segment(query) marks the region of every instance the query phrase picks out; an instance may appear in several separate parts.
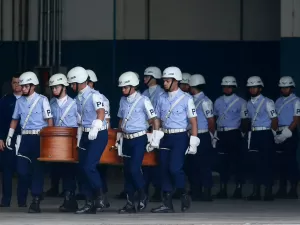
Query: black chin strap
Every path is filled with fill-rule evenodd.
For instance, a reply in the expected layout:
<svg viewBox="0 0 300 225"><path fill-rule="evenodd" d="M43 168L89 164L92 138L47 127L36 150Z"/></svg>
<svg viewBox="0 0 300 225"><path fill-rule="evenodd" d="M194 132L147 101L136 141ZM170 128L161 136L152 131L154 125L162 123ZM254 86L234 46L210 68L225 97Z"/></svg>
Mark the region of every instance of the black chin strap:
<svg viewBox="0 0 300 225"><path fill-rule="evenodd" d="M168 88L167 92L171 92L171 88L173 84L174 80L174 78L173 78L169 88Z"/></svg>
<svg viewBox="0 0 300 225"><path fill-rule="evenodd" d="M125 97L128 97L130 94L132 87L131 85L128 93L129 94L124 94Z"/></svg>
<svg viewBox="0 0 300 225"><path fill-rule="evenodd" d="M22 96L29 96L31 89L33 85L34 84L29 84L30 86L29 90L27 94L22 93Z"/></svg>

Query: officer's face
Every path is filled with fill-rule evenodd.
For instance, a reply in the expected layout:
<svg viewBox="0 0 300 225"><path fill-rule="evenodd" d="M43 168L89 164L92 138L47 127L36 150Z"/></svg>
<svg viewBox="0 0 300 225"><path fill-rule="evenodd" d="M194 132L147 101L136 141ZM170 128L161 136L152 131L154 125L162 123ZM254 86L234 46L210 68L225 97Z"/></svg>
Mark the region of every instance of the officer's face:
<svg viewBox="0 0 300 225"><path fill-rule="evenodd" d="M261 92L262 88L261 90L261 87L249 87L249 92L252 97L258 96Z"/></svg>
<svg viewBox="0 0 300 225"><path fill-rule="evenodd" d="M13 77L11 84L13 92L21 92L22 90L20 85L19 84L19 78L17 78Z"/></svg>
<svg viewBox="0 0 300 225"><path fill-rule="evenodd" d="M152 76L146 75L144 77L144 84L148 85L151 83L147 83L150 81L151 77Z"/></svg>
<svg viewBox="0 0 300 225"><path fill-rule="evenodd" d="M62 85L54 85L56 86L51 86L52 93L55 97L56 96L60 95L61 91L62 91L63 87Z"/></svg>
<svg viewBox="0 0 300 225"><path fill-rule="evenodd" d="M94 88L94 83L92 82L88 82L88 86L91 88Z"/></svg>
<svg viewBox="0 0 300 225"><path fill-rule="evenodd" d="M223 86L223 93L226 95L231 95L233 92L233 88L230 86Z"/></svg>
<svg viewBox="0 0 300 225"><path fill-rule="evenodd" d="M171 79L173 78L166 78L168 79L163 79L164 85L164 89L167 91L171 91L175 90L175 86L176 88L178 84L178 81L176 80ZM172 84L172 88L171 86Z"/></svg>
<svg viewBox="0 0 300 225"><path fill-rule="evenodd" d="M32 86L29 84L25 84L27 85L21 85L22 92L23 96L27 96L31 95L34 91L35 90L35 86L33 84Z"/></svg>
<svg viewBox="0 0 300 225"><path fill-rule="evenodd" d="M123 88L122 86L122 91L123 95L128 96L132 94L133 92L134 94L135 89L130 86L124 86Z"/></svg>
<svg viewBox="0 0 300 225"><path fill-rule="evenodd" d="M182 91L185 92L189 92L189 88L190 88L189 84L181 83L179 86Z"/></svg>
<svg viewBox="0 0 300 225"><path fill-rule="evenodd" d="M284 87L280 88L280 91L283 96L289 96L292 92L292 88L290 87Z"/></svg>

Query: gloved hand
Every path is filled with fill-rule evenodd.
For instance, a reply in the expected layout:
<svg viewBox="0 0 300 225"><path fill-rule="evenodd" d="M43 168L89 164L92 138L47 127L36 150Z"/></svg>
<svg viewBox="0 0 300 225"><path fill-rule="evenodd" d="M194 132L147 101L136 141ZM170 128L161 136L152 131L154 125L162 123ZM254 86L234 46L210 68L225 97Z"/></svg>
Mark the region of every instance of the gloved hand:
<svg viewBox="0 0 300 225"><path fill-rule="evenodd" d="M217 141L219 141L219 138L217 136L217 132L216 130L214 134L213 135L210 131L211 141L213 148L216 148Z"/></svg>
<svg viewBox="0 0 300 225"><path fill-rule="evenodd" d="M197 148L200 144L200 139L198 137L194 136L190 136L190 138L189 147L187 149L185 154L193 154L193 155L197 153Z"/></svg>
<svg viewBox="0 0 300 225"><path fill-rule="evenodd" d="M13 150L11 146L11 138L13 137L15 130L11 128L10 127L6 141L6 146L9 150Z"/></svg>
<svg viewBox="0 0 300 225"><path fill-rule="evenodd" d="M80 141L82 136L83 130L82 132L82 127L81 126L77 128L77 147L81 147L78 145L80 145Z"/></svg>
<svg viewBox="0 0 300 225"><path fill-rule="evenodd" d="M281 133L281 134L275 136L275 143L278 144L283 142L288 138L292 137L292 133L289 128L284 128Z"/></svg>
<svg viewBox="0 0 300 225"><path fill-rule="evenodd" d="M103 122L101 120L97 119L93 121L91 130L89 131L88 138L90 140L95 140L97 137L98 131L102 128Z"/></svg>
<svg viewBox="0 0 300 225"><path fill-rule="evenodd" d="M164 135L164 133L162 131L158 130L153 130L152 137L150 141L151 142L147 144L146 148L147 152L150 152L154 150L155 149L159 148L161 138L162 139Z"/></svg>

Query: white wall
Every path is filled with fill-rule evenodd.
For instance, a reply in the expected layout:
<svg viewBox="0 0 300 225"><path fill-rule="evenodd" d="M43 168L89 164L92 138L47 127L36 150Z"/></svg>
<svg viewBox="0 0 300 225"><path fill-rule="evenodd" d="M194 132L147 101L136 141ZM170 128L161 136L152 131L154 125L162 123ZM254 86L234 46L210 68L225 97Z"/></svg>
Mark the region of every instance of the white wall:
<svg viewBox="0 0 300 225"><path fill-rule="evenodd" d="M240 0L150 0L150 33L149 38L155 40L239 40L240 36ZM63 0L63 40L109 40L113 38L113 0ZM244 40L278 40L280 37L280 0L244 0L244 15L243 32ZM147 8L147 0L117 0L117 19L116 34L118 39L143 39L147 38L148 25ZM29 37L30 40L37 40L38 32L38 0L30 0ZM12 40L11 0L4 0L4 40ZM18 2L21 0L16 0L15 34L18 41ZM284 22L290 24L289 19L288 15ZM284 2L293 0L281 0ZM299 22L297 25L300 30L300 26Z"/></svg>
<svg viewBox="0 0 300 225"><path fill-rule="evenodd" d="M281 0L281 37L300 37L300 1L298 0Z"/></svg>

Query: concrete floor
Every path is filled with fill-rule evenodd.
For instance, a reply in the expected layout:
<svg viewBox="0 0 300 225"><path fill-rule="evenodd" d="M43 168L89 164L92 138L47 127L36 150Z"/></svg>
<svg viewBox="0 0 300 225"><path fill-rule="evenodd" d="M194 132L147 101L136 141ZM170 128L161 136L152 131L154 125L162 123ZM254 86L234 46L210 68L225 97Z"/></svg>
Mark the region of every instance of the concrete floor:
<svg viewBox="0 0 300 225"><path fill-rule="evenodd" d="M180 202L174 199L174 206L177 213L169 214L153 214L149 212L152 207L156 207L159 203L149 203L148 207L145 212L132 215L120 215L116 213L117 209L123 206L125 202L124 200L117 200L112 197L119 192L123 186L120 180L114 182L114 179L109 181L109 200L112 207L104 212L100 212L95 215L77 215L66 213L58 213L58 207L63 199L59 198L45 198L41 205L42 210L42 214L28 214L26 209L17 207L15 197L10 208L0 208L0 225L49 225L105 225L122 224L127 225L131 224L148 225L169 225L183 224L187 225L210 224L243 224L247 225L254 224L300 224L300 200L277 200L273 202L249 202L242 200L217 200L208 203L204 202L193 202L192 207L187 213L180 213ZM247 185L244 194L247 195L251 190L251 186ZM45 190L49 189L49 180L46 178ZM233 192L233 186L229 186L230 192ZM215 193L218 189L216 185L213 192ZM78 203L83 204L83 200ZM30 203L31 199L27 202Z"/></svg>

